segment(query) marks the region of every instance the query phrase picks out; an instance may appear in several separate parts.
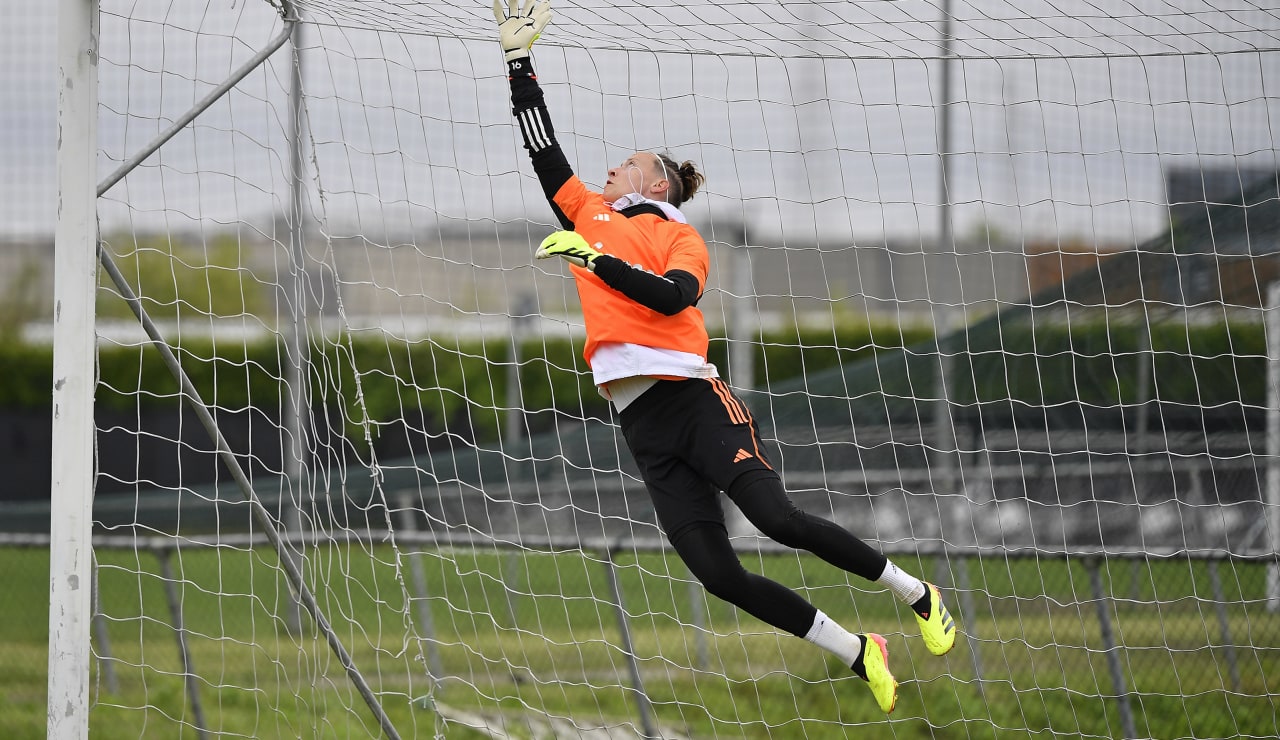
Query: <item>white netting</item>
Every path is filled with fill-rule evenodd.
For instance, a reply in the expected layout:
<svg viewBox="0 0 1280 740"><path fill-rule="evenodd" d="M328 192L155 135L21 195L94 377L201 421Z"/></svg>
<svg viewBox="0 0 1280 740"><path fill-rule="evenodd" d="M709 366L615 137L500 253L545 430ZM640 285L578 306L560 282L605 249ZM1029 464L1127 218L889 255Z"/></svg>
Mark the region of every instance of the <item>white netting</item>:
<svg viewBox="0 0 1280 740"><path fill-rule="evenodd" d="M951 42L940 40L942 2L560 4L534 55L560 142L581 178L598 188L606 168L636 150L667 149L708 173L707 187L685 210L711 246L714 272L703 304L713 332L712 358L762 420L789 488L803 508L834 518L950 592L966 638L947 660L927 656L908 612L869 584L758 538L742 520L729 522L748 567L796 588L841 622L889 634L903 697L887 725L862 685L812 647L707 598L664 543L615 421L586 374L576 293L559 265L531 265L532 246L555 227L510 117L507 82L487 4L298 2L302 17L302 218L292 209L287 46L100 199L103 239L200 391L340 640L401 735L496 736L844 737L845 732L924 736L1274 736L1280 673L1265 568L1277 535L1267 529L1267 393L1266 286L1276 278L1279 221L1273 119L1280 104L1280 10L1257 3L952 3ZM101 289L98 412L101 621L94 726L137 735L176 725L229 737L378 734L378 723L313 622L294 608L283 571L230 474L109 282ZM270 4L103 3L100 74L102 169L111 171L283 30ZM187 661L176 654L168 585L183 606Z"/></svg>
<svg viewBox="0 0 1280 740"><path fill-rule="evenodd" d="M551 44L577 47L723 56L935 58L944 54L939 38L940 21L948 11L951 18L952 55L979 58L1142 56L1218 54L1274 48L1280 27L1275 7L1265 2L1056 2L946 2L942 0L865 0L850 2L786 2L752 1L708 3L667 1L628 5L604 2L566 2L555 5L556 29L546 35ZM317 21L346 27L489 42L492 38L491 12L484 2L422 8L418 3L355 4L329 0L304 0L295 5Z"/></svg>

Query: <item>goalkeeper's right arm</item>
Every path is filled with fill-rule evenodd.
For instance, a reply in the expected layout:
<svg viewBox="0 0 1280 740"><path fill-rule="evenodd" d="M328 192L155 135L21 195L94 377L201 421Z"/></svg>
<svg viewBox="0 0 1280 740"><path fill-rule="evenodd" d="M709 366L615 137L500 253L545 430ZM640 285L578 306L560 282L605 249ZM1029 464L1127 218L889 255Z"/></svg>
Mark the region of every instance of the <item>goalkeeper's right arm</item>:
<svg viewBox="0 0 1280 740"><path fill-rule="evenodd" d="M529 55L529 49L551 17L549 1L528 0L522 10L517 8L518 0L511 0L508 9L504 11L499 0L495 0L493 8L507 65L514 115L545 195L563 228L571 231L575 226L554 201L554 196L575 173L555 138L553 125Z"/></svg>

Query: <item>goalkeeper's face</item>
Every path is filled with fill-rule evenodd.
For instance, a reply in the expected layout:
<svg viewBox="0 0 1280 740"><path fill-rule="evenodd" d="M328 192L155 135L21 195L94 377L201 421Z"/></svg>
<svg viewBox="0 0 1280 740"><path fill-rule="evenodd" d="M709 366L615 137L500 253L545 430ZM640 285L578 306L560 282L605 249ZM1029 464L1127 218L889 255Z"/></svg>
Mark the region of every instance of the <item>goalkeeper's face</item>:
<svg viewBox="0 0 1280 740"><path fill-rule="evenodd" d="M665 194L669 185L658 156L650 152L636 152L620 165L609 169L602 194L605 201L610 203L635 192L646 198L661 201L665 200Z"/></svg>

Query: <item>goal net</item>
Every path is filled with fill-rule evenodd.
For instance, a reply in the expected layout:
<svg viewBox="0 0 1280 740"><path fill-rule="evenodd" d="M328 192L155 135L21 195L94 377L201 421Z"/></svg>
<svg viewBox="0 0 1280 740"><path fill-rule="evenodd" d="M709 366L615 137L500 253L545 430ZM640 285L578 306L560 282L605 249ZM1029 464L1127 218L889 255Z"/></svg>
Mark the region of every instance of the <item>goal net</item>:
<svg viewBox="0 0 1280 740"><path fill-rule="evenodd" d="M521 146L490 9L484 2L102 3L98 71L101 171L122 165L300 19L286 43L99 198L102 248L129 288L102 274L98 300L94 636L90 722L94 736L690 737L1236 737L1280 734L1280 579L1269 579L1280 534L1276 308L1280 215L1274 123L1280 107L1280 14L1266 3L900 2L562 2L533 52L558 137L577 174L593 189L632 151L663 150L698 163L708 182L684 210L711 248L712 275L701 305L712 333L711 360L753 410L794 501L838 522L948 592L963 636L946 659L926 654L909 611L875 586L760 536L728 505L729 530L746 566L794 588L842 624L887 635L902 698L887 719L858 679L816 649L707 596L667 546L611 411L589 380L577 294L563 265L532 261L535 245L557 226Z"/></svg>

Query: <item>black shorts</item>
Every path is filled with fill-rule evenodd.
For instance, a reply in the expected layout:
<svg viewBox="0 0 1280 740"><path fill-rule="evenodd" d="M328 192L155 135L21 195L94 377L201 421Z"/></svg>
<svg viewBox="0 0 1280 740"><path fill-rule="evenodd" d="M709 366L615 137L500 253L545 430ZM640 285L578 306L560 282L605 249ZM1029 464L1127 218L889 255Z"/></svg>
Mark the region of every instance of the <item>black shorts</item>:
<svg viewBox="0 0 1280 740"><path fill-rule="evenodd" d="M621 429L652 499L657 518L668 539L674 541L689 528L703 523L724 526L724 516L719 497L740 474L754 470L773 471L750 411L719 378L714 379L660 380L620 413Z"/></svg>

